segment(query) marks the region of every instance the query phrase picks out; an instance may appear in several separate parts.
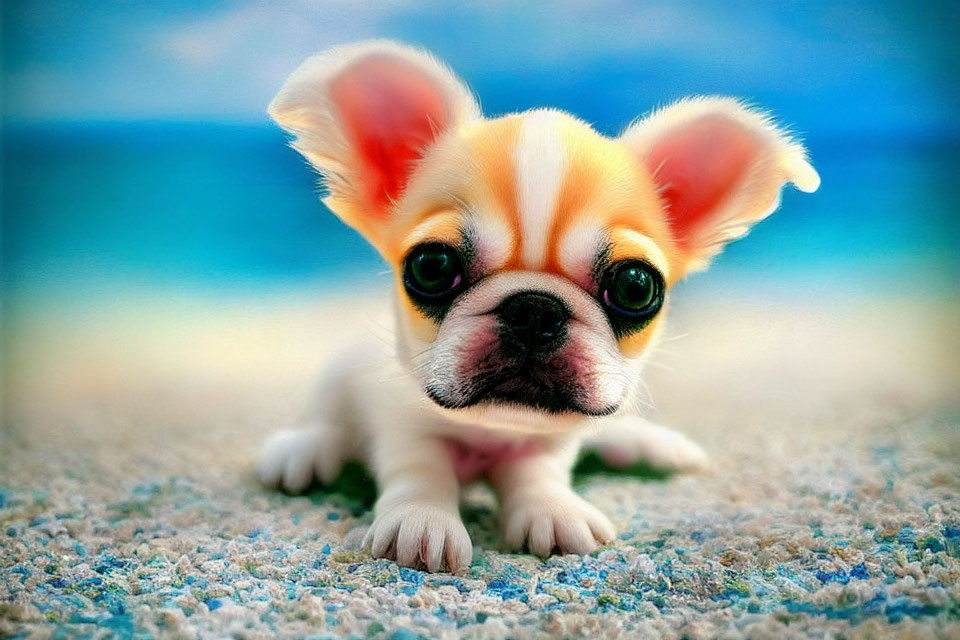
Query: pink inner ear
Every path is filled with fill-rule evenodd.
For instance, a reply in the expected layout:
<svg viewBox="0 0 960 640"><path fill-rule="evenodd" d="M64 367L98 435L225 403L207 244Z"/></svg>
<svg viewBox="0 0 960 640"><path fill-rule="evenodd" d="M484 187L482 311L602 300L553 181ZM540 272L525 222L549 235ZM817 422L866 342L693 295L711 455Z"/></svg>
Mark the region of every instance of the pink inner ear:
<svg viewBox="0 0 960 640"><path fill-rule="evenodd" d="M362 162L361 179L365 186L367 201L374 206L376 215L386 215L388 202L398 197L406 185L413 163L421 157L422 151L446 125L447 115L446 104L434 81L414 65L401 59L372 54L346 69L330 83L330 95L356 148Z"/></svg>
<svg viewBox="0 0 960 640"><path fill-rule="evenodd" d="M687 249L704 226L710 224L710 214L741 180L759 151L759 144L747 130L729 119L719 116L709 116L668 134L654 146L648 158L649 166L655 173L655 180L664 187L661 195L668 207L670 226L681 247Z"/></svg>

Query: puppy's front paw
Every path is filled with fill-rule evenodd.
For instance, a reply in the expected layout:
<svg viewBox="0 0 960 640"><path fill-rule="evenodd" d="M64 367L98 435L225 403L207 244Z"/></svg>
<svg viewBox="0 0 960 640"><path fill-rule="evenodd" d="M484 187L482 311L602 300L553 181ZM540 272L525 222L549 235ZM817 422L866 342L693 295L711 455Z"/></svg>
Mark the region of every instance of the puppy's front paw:
<svg viewBox="0 0 960 640"><path fill-rule="evenodd" d="M300 492L308 487L315 475L322 482L327 484L335 480L343 465L341 449L337 440L331 433L321 429L305 429L279 431L271 436L264 444L256 465L257 476L264 485L273 488L282 488L295 493Z"/></svg>
<svg viewBox="0 0 960 640"><path fill-rule="evenodd" d="M612 541L615 536L615 529L608 519L599 510L569 489L528 493L516 497L503 506L504 533L506 541L513 547L519 549L526 545L530 552L542 557L548 557L556 547L563 553L585 554L595 550L598 544Z"/></svg>
<svg viewBox="0 0 960 640"><path fill-rule="evenodd" d="M444 564L451 573L469 565L472 558L472 542L458 514L433 504L412 502L398 505L378 516L367 533L364 543L374 557L387 558L395 561L402 566L414 568L424 567L431 572L439 571Z"/></svg>

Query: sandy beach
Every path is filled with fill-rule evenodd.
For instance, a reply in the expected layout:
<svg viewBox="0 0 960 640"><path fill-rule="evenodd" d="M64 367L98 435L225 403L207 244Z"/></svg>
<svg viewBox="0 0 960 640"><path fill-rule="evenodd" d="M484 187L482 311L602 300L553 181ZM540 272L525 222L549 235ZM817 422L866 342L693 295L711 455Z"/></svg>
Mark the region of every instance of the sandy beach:
<svg viewBox="0 0 960 640"><path fill-rule="evenodd" d="M389 312L354 297L289 290L270 295L229 297L157 291L69 308L40 302L7 319L0 517L3 581L0 585L0 634L113 633L174 637L357 636L374 638L540 636L788 637L833 634L849 637L956 637L960 632L960 336L957 303L936 297L906 299L827 296L810 305L771 296L689 296L676 301L667 336L646 370L653 418L691 435L709 451L713 466L703 473L659 480L619 474L580 477L579 490L612 517L622 536L593 555L540 559L505 551L496 528L493 496L484 486L466 491L464 513L476 549L472 566L459 576L423 574L371 559L358 545L371 516L362 506L319 489L301 498L263 490L250 469L259 442L269 431L297 419L326 353L354 333L391 341Z"/></svg>

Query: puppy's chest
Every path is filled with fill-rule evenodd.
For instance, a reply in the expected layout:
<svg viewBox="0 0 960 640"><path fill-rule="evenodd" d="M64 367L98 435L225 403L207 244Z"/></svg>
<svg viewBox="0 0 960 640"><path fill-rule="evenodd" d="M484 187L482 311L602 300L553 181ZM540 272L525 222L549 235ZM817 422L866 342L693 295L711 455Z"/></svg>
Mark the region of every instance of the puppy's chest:
<svg viewBox="0 0 960 640"><path fill-rule="evenodd" d="M534 454L540 450L541 444L537 439L515 440L482 439L465 441L445 437L444 444L460 484L468 483L481 478L498 465Z"/></svg>

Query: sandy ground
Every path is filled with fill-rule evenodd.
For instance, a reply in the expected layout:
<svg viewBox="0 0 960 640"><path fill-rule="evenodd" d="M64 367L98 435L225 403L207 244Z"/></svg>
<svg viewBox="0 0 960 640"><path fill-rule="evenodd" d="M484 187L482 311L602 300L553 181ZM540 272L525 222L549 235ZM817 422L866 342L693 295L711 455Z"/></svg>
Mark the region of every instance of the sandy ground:
<svg viewBox="0 0 960 640"><path fill-rule="evenodd" d="M142 634L209 637L325 634L382 637L593 635L630 637L637 633L687 637L817 635L837 631L850 635L960 635L960 311L954 300L823 297L816 304L753 298L684 298L673 307L669 333L651 363L647 380L653 417L693 436L711 453L714 467L703 474L653 481L624 476L586 478L580 488L625 531L619 542L595 555L547 561L502 552L488 494L479 488L468 495L468 526L477 546L473 565L465 575L440 579L372 560L356 548L370 515L322 493L290 498L257 487L250 462L264 434L296 419L327 350L357 332L390 341L389 313L353 298L293 291L251 298L151 292L101 304L42 305L6 318L0 522L3 579L0 594L0 634Z"/></svg>

